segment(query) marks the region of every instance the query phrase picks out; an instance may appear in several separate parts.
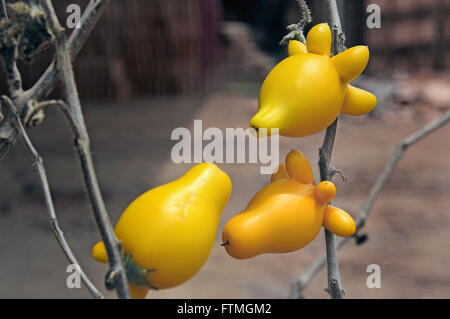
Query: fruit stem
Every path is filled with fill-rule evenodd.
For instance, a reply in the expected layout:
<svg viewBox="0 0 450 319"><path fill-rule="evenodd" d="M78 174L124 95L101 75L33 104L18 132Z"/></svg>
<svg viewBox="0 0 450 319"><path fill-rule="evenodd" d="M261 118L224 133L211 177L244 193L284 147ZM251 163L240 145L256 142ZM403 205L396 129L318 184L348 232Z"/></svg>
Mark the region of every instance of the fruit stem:
<svg viewBox="0 0 450 319"><path fill-rule="evenodd" d="M223 247L229 245L230 244L228 240L224 243L219 244Z"/></svg>

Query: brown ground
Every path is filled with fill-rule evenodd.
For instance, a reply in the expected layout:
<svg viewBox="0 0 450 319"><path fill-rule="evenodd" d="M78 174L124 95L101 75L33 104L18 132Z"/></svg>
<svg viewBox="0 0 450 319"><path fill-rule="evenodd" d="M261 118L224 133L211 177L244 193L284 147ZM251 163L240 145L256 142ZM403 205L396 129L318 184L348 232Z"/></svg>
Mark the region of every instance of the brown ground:
<svg viewBox="0 0 450 319"><path fill-rule="evenodd" d="M420 142L406 153L376 203L364 230L370 237L366 244L357 247L352 241L340 251L339 258L343 285L349 298L450 298L450 254L448 249L450 238L450 150L449 143L450 129L449 125ZM192 127L194 119L203 119L203 127L245 127L256 106L255 98L219 93L200 99L157 99L136 101L125 105L85 105L85 115L90 131L96 166L107 206L114 224L129 201L147 189L176 178L191 165L174 165L170 158L171 145L170 133L176 126ZM90 296L86 289L68 289L65 284L67 262L50 232L39 184L23 146L19 143L0 168L0 298L85 298ZM285 298L289 293L289 283L299 276L324 249L324 237L322 233L307 247L297 252L281 255L264 255L246 261L233 260L219 245L219 234L226 220L243 209L251 197L268 181L268 176L259 175L259 164L221 164L222 168L229 174L233 182L233 192L229 203L222 215L216 244L204 268L192 280L177 288L151 293L151 298ZM97 285L103 289L103 280L106 267L91 260L90 255L91 245L99 239L81 179L78 162L74 156L71 137L58 114L49 112L43 125L31 130L30 134L45 161L61 225L82 265ZM388 122L377 119L342 119L340 124L332 163L343 170L348 178L347 183L336 179L338 192L336 204L357 217L370 188L399 140L425 124L425 120L397 120ZM281 159L293 146L303 151L313 163L317 162L317 150L322 140L322 133L305 139L281 139ZM326 271L321 271L304 292L309 298L326 298ZM381 266L382 284L380 289L367 289L366 284L366 266L373 263ZM106 291L106 297L114 297L112 293Z"/></svg>

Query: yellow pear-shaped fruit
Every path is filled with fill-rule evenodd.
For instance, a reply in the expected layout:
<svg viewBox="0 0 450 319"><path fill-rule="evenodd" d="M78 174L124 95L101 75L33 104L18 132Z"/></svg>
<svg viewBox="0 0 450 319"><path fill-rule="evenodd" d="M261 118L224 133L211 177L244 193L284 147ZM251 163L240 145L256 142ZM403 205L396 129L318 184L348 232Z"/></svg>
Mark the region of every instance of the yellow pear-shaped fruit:
<svg viewBox="0 0 450 319"><path fill-rule="evenodd" d="M294 150L288 154L285 161L286 167L280 165L279 169L272 176L271 183L255 194L244 211L230 219L225 225L222 235L223 245L230 256L239 259L250 258L265 253L285 253L295 251L309 244L317 235L323 226L340 236L351 236L355 231L355 224L351 216L343 210L327 205L336 195L335 185L329 181L323 181L314 186L313 174L308 159L300 152Z"/></svg>
<svg viewBox="0 0 450 319"><path fill-rule="evenodd" d="M265 132L269 135L278 132L281 136L296 137L302 137L317 133L329 126L342 113L354 116L366 114L376 106L377 100L373 94L347 84L361 74L369 61L369 49L365 46L356 46L330 58L331 32L328 24L317 24L307 35L306 46L296 40L290 41L288 50L289 56L274 67L263 82L259 96L258 111L250 121L250 126L257 132Z"/></svg>
<svg viewBox="0 0 450 319"><path fill-rule="evenodd" d="M183 283L195 275L206 261L212 248L215 238L220 215L228 200L231 193L231 181L227 174L220 169L215 164L203 163L195 166L179 179L164 185L154 188L135 199L124 212L116 225L115 232L123 247L124 256L131 256L133 265L147 271L144 286L131 281L130 288L134 296L141 298L148 287L159 289L174 287ZM95 245L92 252L93 257L100 262L106 262L107 258L104 246L102 242Z"/></svg>

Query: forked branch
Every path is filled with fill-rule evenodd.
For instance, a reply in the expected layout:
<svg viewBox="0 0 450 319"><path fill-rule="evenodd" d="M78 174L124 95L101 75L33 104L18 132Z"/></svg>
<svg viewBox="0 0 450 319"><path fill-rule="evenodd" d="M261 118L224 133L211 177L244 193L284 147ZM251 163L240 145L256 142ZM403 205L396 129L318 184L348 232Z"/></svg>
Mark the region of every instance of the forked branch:
<svg viewBox="0 0 450 319"><path fill-rule="evenodd" d="M444 115L436 120L420 129L404 139L398 144L392 155L374 184L367 198L356 222L356 239L361 229L363 228L371 210L383 187L385 185L393 170L408 148L427 136L450 122L450 111L447 111ZM295 299L303 297L303 292L304 290L314 277L325 265L327 258L326 254L322 254L311 266L291 287L290 297ZM341 248L350 240L350 236L345 238L340 238L337 242L337 249Z"/></svg>
<svg viewBox="0 0 450 319"><path fill-rule="evenodd" d="M81 49L106 7L110 0L90 0L90 1L81 18L80 25L82 27L74 29L69 38L68 43L71 59L75 57ZM30 89L23 91L21 95L14 94L14 91L10 89L10 95L20 115L29 100L40 100L46 97L52 90L55 86L59 75L56 67L56 63L54 60L44 73L34 85ZM12 127L3 123L0 127L0 161L6 156L15 142L18 136L18 131L16 127ZM15 70L18 66L10 65L5 65L6 69ZM1 0L5 10L3 15L7 17L5 2Z"/></svg>
<svg viewBox="0 0 450 319"><path fill-rule="evenodd" d="M44 194L51 229L56 239L70 263L76 266L76 268L79 273L82 280L92 295L96 298L103 298L103 296L89 279L81 267L70 247L58 222L48 181L44 164L41 157L33 145L23 125L12 100L5 96L1 96L0 99L0 105L6 105L14 119L21 136L27 149L30 153L34 161L33 165L36 165Z"/></svg>
<svg viewBox="0 0 450 319"><path fill-rule="evenodd" d="M86 126L85 127L84 119L73 72L68 42L64 31L59 22L52 4L52 0L42 0L42 6L48 17L51 30L55 37L56 55L56 69L61 74L64 94L68 104L73 125L76 129L75 134L75 142L80 159L84 178L89 194L98 228L107 250L110 267L110 272L115 274L114 280L109 283L109 287L114 287L117 291L119 298L129 298L128 284L125 271L122 263L121 248L109 219L97 180L90 150L90 144Z"/></svg>
<svg viewBox="0 0 450 319"><path fill-rule="evenodd" d="M42 161L38 153L33 146L24 129L24 124L30 125L39 123L43 117L43 109L48 106L57 105L64 113L69 122L75 137L75 144L77 148L86 185L90 198L97 224L108 254L111 269L108 273L116 274L113 281L108 277L109 286L115 288L120 298L129 298L127 281L121 259L121 248L109 220L97 180L91 155L89 139L83 116L73 72L71 61L79 51L110 0L91 0L82 16L80 23L81 27L74 30L68 39L58 20L51 0L40 0L43 10L32 1L28 3L20 2L15 3L14 12L20 12L22 19L7 21L3 26L13 26L17 23L22 33L14 33L15 37L5 38L6 44L13 44L6 47L16 49L2 52L8 79L10 98L3 98L12 110L4 116L0 111L0 160L5 157L19 136L23 137L28 148L35 158L40 173L53 230L70 261L76 261L68 246L56 221L54 209ZM46 39L53 34L56 48L56 58L39 79L30 89L23 91L20 73L17 67L18 52L21 38L25 33L37 37L32 31L24 31L30 18L25 13L30 14L32 8L35 12L39 11L40 30L48 30L49 34L43 34ZM61 78L67 105L61 101L49 101L37 102L47 96L56 84L58 78ZM90 290L97 298L102 296L90 283L82 271L83 279ZM0 10L4 19L8 15L6 10L5 1L1 0Z"/></svg>

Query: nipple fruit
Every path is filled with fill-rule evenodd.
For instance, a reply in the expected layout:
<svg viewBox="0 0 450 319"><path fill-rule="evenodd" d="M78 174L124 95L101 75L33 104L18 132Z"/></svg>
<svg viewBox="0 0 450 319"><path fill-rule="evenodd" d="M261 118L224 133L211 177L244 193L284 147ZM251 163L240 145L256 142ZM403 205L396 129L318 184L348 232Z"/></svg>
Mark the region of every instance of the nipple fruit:
<svg viewBox="0 0 450 319"><path fill-rule="evenodd" d="M204 163L195 166L179 179L164 185L152 189L135 199L122 214L115 228L115 232L123 247L125 266L131 294L133 298L144 298L150 289L160 289L174 287L183 283L194 276L200 269L208 258L214 242L220 216L230 196L232 185L229 176L214 164ZM107 256L104 243L100 242L93 247L92 254L93 258L101 262L107 262Z"/></svg>
<svg viewBox="0 0 450 319"><path fill-rule="evenodd" d="M353 116L363 115L371 111L378 104L375 95L348 84L353 80L365 69L369 59L369 49L365 46L356 46L330 58L331 42L331 32L328 24L318 24L311 29L306 38L307 45L293 39L289 44L289 57L280 62L267 76L261 88L259 98L258 111L250 122L250 126L258 131L261 127L267 129L267 135L271 134L272 129L278 128L280 135L290 137L303 137L317 133L326 128L342 113Z"/></svg>
<svg viewBox="0 0 450 319"><path fill-rule="evenodd" d="M347 237L355 233L356 227L352 217L345 211L327 204L335 197L336 191L335 184L326 180L314 186L313 174L307 158L300 151L291 151L286 158L286 166L281 164L277 172L272 175L271 183L259 191L252 199L244 211L230 219L225 225L222 235L223 245L230 256L239 259L247 259L265 253L289 253L304 247L316 237L322 226L339 236Z"/></svg>

